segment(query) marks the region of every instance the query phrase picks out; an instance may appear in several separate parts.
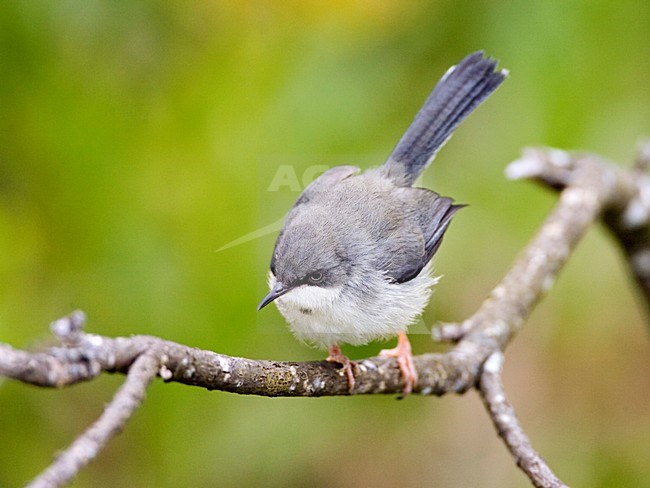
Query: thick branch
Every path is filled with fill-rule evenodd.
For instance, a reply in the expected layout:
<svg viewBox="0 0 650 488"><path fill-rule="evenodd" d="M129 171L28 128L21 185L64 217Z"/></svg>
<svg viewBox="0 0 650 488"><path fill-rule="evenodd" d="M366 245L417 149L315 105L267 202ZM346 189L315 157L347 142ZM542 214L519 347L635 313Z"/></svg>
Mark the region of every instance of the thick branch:
<svg viewBox="0 0 650 488"><path fill-rule="evenodd" d="M575 154L555 149L527 149L520 160L512 163L508 169L508 175L514 178L525 177L534 179L553 189L560 190L576 184L577 174L580 168L589 166L597 169L616 189L607 198L602 218L606 226L622 249L633 276L643 294L646 307L650 312L650 177L647 172L650 167L650 142L646 141L639 146L636 162L632 169L624 170L596 155L588 154Z"/></svg>
<svg viewBox="0 0 650 488"><path fill-rule="evenodd" d="M512 164L507 171L511 177L532 177L562 191L558 204L501 282L490 294L474 315L460 324L449 324L434 330L434 339L459 342L446 354L425 354L414 358L419 380L414 392L439 395L449 392L463 392L475 386L479 388L497 429L518 462L535 484L545 479L553 482L535 486L563 486L531 447L503 394L499 376L501 353L519 330L539 299L551 286L575 245L594 221L602 215L625 249L637 279L650 302L650 241L648 229L650 210L650 179L639 179L638 173L621 171L592 156L573 156L558 150L528 150L522 159ZM281 362L238 358L189 347L154 337L110 338L81 332L84 316L77 313L54 323L52 329L64 346L37 353L20 351L0 342L0 375L40 386L60 387L92 379L104 371L128 373L128 378L100 419L84 434L42 475L34 481L34 486L45 486L49 483L64 483L93 458L106 442L120 430L142 401L145 389L157 372L164 380L237 393L270 396L317 396L349 394L348 381L340 368L329 362ZM354 394L401 393L404 386L397 361L387 358L371 358L356 362ZM488 357L494 358L483 367Z"/></svg>
<svg viewBox="0 0 650 488"><path fill-rule="evenodd" d="M494 351L503 351L521 327L542 295L551 288L559 272L577 243L604 209L614 200L620 185L609 167L596 161L585 160L580 164L576 164L566 176L572 183L562 191L558 204L544 222L537 234L518 257L504 278L492 291L474 315L460 324L447 324L432 331L435 340L460 341L454 350L458 353L476 358L478 368ZM512 163L510 173L515 172L511 169L519 163ZM479 369L475 369L474 374L478 375Z"/></svg>
<svg viewBox="0 0 650 488"><path fill-rule="evenodd" d="M427 354L415 358L420 380L415 392L440 395L449 392L463 392L475 385L483 363L494 351L503 350L522 325L541 296L552 284L576 243L604 208L623 207L623 202L633 194L628 175L591 157L572 160L567 153L555 151L544 167L540 153L531 150L525 153L524 158L510 166L509 175L518 177L545 174L557 186L567 184L554 211L546 220L537 235L517 259L511 269L474 315L461 324L446 327L455 333L445 336L445 329L434 330L434 336L443 339L461 339L458 345L446 354ZM61 386L91 379L102 371L125 372L138 355L152 347L164 353L163 365L170 371L165 379L208 388L247 394L274 396L315 396L348 394L346 380L336 365L324 362L293 363L236 358L184 346L153 337L112 338L78 333L67 342L71 346L52 349L45 353L25 353L0 344L0 374L43 386ZM354 394L399 393L403 386L396 361L388 358L371 358L359 362L355 372L357 379Z"/></svg>
<svg viewBox="0 0 650 488"><path fill-rule="evenodd" d="M573 158L566 153L555 151L553 157L541 158L546 152L529 150L522 159L510 166L509 175L519 177L544 175L557 186L568 185L562 192L558 205L544 223L537 235L516 260L512 268L490 294L475 314L460 325L448 326L450 330L460 331L454 339L462 338L454 349L445 354L427 354L415 358L420 380L416 391L435 394L465 391L474 386L482 364L491 353L503 349L517 332L541 296L552 284L576 243L604 208L624 207L624 202L636 194L636 186L627 174L591 157ZM114 339L72 331L58 336L69 347L55 348L43 353L28 353L0 344L0 374L43 386L61 386L91 379L103 371L126 372L136 357L153 347L165 354L162 364L170 371L167 380L238 393L274 396L304 396L343 395L348 393L345 379L336 365L324 362L293 363L236 358L184 346L153 337L141 336ZM371 358L359 362L356 369L357 383L354 393L399 393L403 386L396 361L388 358ZM445 338L439 329L436 337Z"/></svg>
<svg viewBox="0 0 650 488"><path fill-rule="evenodd" d="M338 365L325 361L301 362L285 362L239 358L190 347L149 336L135 336L128 338L111 338L86 334L78 346L65 348L53 348L43 353L28 353L0 343L0 375L9 377L38 386L61 387L92 379L103 371L126 373L135 359L148 350L157 350L161 364L161 377L166 381L172 381L214 390L266 396L328 396L349 394L347 380ZM469 367L456 355L430 354L415 357L415 363L421 377L416 392L439 395L466 388L466 380L459 372ZM356 381L355 394L401 394L403 386L401 374L394 359L376 357L358 361L355 370Z"/></svg>

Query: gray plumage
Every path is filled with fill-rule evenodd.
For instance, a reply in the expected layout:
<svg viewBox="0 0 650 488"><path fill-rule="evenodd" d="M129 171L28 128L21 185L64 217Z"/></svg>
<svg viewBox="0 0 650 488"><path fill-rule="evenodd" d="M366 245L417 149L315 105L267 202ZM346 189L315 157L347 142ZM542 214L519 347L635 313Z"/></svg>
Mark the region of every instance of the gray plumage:
<svg viewBox="0 0 650 488"><path fill-rule="evenodd" d="M271 262L270 293L260 304L259 309L275 300L296 336L304 341L326 348L341 343L361 344L403 332L418 317L428 300L431 288L436 281L430 274L430 261L438 249L453 216L462 207L430 190L410 187L456 127L504 80L505 72L495 72L496 62L486 58L479 52L467 57L447 72L437 85L384 165L361 174L358 168L351 166L335 167L324 173L305 189L288 215L276 243Z"/></svg>

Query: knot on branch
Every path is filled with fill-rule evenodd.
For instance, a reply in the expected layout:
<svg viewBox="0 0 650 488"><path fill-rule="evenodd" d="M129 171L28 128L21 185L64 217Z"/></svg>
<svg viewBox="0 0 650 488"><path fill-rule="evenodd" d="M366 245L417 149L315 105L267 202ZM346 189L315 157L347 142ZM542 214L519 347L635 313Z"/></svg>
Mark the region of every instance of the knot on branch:
<svg viewBox="0 0 650 488"><path fill-rule="evenodd" d="M50 324L50 330L64 346L78 346L81 340L83 328L86 322L86 315L82 310L77 310L62 318L56 320Z"/></svg>

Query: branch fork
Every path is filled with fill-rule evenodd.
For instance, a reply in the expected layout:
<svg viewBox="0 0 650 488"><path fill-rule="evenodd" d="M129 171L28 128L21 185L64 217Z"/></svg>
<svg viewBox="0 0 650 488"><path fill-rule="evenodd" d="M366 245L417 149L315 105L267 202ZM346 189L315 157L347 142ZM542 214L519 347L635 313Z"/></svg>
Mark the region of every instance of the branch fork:
<svg viewBox="0 0 650 488"><path fill-rule="evenodd" d="M439 396L450 392L463 393L471 389L478 391L497 430L519 467L536 487L566 487L532 447L506 398L501 379L505 348L523 325L535 305L550 288L581 237L600 217L623 250L637 283L650 305L650 177L646 174L650 164L650 142L641 146L634 168L623 170L594 155L574 154L555 149L525 149L522 158L508 165L506 175L512 179L529 178L560 192L559 201L529 244L516 259L509 271L472 316L460 323L440 325L432 330L433 340L455 344L444 354L429 353L413 357L418 380L413 393ZM40 475L31 482L32 487L64 486L97 455L110 439L120 432L144 400L147 388L157 375L165 381L236 393L269 396L322 396L360 394L400 394L405 386L396 359L380 357L356 361L354 390L350 392L347 379L342 370L330 362L281 362L238 358L186 346L151 336L139 336L111 338L82 332L86 315L78 311L53 323L50 328L61 344L44 352L20 351L0 342L0 375L38 386L58 388L93 379L104 372L126 374L126 380L98 420L82 434Z"/></svg>

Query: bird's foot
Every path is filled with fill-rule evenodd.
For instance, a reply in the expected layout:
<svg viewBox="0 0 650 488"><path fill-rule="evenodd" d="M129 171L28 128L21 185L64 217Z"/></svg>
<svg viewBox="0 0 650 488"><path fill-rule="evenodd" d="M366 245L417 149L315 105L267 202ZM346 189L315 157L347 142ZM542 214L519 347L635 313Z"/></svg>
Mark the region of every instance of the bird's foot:
<svg viewBox="0 0 650 488"><path fill-rule="evenodd" d="M343 371L346 375L348 381L349 393L352 394L354 389L355 383L355 379L353 369L355 363L342 353L340 347L336 344L329 347L328 351L329 355L326 360L330 362L338 363L342 365Z"/></svg>
<svg viewBox="0 0 650 488"><path fill-rule="evenodd" d="M396 358L401 372L405 382L402 398L411 393L418 380L418 376L415 367L410 343L407 335L403 332L401 332L398 337L398 342L397 347L390 349L385 349L380 352L380 356L385 357Z"/></svg>

